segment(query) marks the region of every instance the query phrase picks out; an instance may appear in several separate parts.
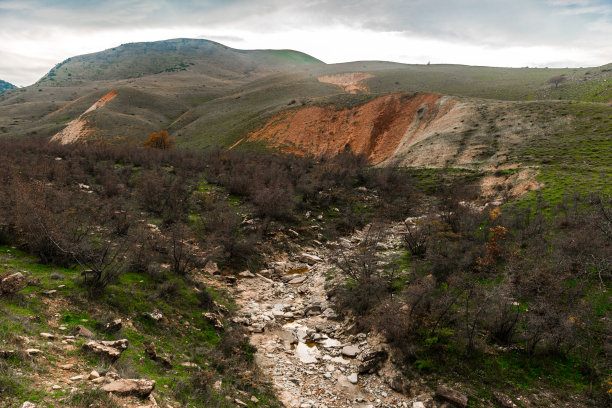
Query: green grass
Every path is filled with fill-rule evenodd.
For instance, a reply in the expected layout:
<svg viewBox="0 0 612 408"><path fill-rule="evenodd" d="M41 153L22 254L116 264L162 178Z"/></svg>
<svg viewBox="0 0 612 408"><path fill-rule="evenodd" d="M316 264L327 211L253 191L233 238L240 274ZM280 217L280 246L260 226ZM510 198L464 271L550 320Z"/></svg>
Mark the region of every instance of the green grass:
<svg viewBox="0 0 612 408"><path fill-rule="evenodd" d="M612 194L612 106L602 104L569 102L555 106L555 113L570 118L569 125L558 125L544 138L533 137L516 150L515 159L527 165L534 165L540 168L538 179L544 185L539 189L546 199L557 203L565 193L575 193L586 194L590 192L599 192L605 194ZM535 198L535 192L524 199L531 203ZM536 104L529 109L538 110ZM550 108L541 106L542 112Z"/></svg>
<svg viewBox="0 0 612 408"><path fill-rule="evenodd" d="M225 395L234 394L236 387L244 387L232 377L231 357L223 357L218 349L224 332L214 328L202 314L197 295L183 279L175 278L179 288L169 297L158 296L156 284L148 275L130 272L121 276L119 282L109 286L101 297L87 299L87 293L79 284L79 271L39 264L36 259L14 248L0 246L0 271L20 269L37 285L29 286L15 296L1 298L0 306L0 342L9 340L14 333L36 338L40 332L56 332L56 328L49 327L48 322L51 317L46 304L42 302L43 292L64 285L71 287L70 291L60 290L53 295L56 299L64 299L58 322L70 328L81 324L93 331L98 338L109 339L128 338L129 346L114 366L126 378L140 377L155 380L158 399L171 401L182 398L191 399L181 395L175 385L180 382L190 384L197 370L179 365L184 362L192 362L226 383L224 394L209 392L207 399L225 404ZM5 367L0 360L0 403L19 405L24 401L41 402L42 406L61 406L114 408L111 401L96 393L81 389L69 399L63 392L46 391L27 378L45 367L35 361L14 359ZM80 338L75 344L75 349L66 354L83 360L91 368L109 368L108 363L93 355L83 353L80 348L84 340ZM109 334L97 331L99 323L117 315L131 322L117 333ZM173 365L170 369L144 356L145 345L151 342L155 343L158 354L170 357ZM56 364L61 360L52 346L48 350L46 344L36 346L44 350L47 364ZM272 394L259 386L248 390L253 395L262 396L262 401L269 401L269 406L275 406ZM225 292L211 289L210 293L218 302L235 309ZM154 310L160 311L165 318L158 322L144 316ZM245 349L246 359L254 350ZM24 373L23 377L16 375L17 369Z"/></svg>

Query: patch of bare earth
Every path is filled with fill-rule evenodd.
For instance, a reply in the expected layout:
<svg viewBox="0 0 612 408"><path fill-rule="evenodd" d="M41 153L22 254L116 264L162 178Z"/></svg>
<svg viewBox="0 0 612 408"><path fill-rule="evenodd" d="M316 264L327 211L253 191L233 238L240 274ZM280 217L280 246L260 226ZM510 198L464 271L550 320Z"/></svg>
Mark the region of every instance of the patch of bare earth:
<svg viewBox="0 0 612 408"><path fill-rule="evenodd" d="M481 196L486 199L490 200L504 196L508 198L516 198L530 191L538 189L541 185L536 179L538 171L533 168L526 168L508 176L502 175L498 176L494 175L484 177L481 181Z"/></svg>
<svg viewBox="0 0 612 408"><path fill-rule="evenodd" d="M86 115L104 106L105 105L117 96L117 92L113 90L105 95L97 101L81 115L72 121L63 129L52 137L51 141L60 143L61 144L70 144L75 142L91 133L91 130L88 125ZM76 100L63 107L65 108L76 101Z"/></svg>
<svg viewBox="0 0 612 408"><path fill-rule="evenodd" d="M377 164L397 154L401 149L414 144L432 134L452 128L466 112L460 108L461 104L451 98L429 93L420 93L415 95L393 94L379 97L363 105L351 108L339 109L331 105L322 107L314 106L283 112L273 118L260 130L249 135L247 139L265 142L286 152L319 157L327 155L334 155L346 150L366 155L370 163Z"/></svg>
<svg viewBox="0 0 612 408"><path fill-rule="evenodd" d="M372 74L359 72L355 72L353 73L346 73L330 75L318 77L319 82L327 83L335 85L343 89L345 92L355 94L360 91L366 93L370 91L365 84L365 80L375 77Z"/></svg>

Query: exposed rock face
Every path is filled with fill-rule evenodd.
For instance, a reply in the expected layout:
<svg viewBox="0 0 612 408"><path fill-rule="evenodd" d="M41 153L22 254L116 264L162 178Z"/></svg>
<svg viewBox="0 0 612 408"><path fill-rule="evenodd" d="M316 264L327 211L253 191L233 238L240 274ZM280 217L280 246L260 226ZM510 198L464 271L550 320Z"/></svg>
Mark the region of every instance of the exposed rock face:
<svg viewBox="0 0 612 408"><path fill-rule="evenodd" d="M5 277L0 280L0 295L13 294L18 292L25 288L26 284L26 280L24 275L20 272L16 272Z"/></svg>
<svg viewBox="0 0 612 408"><path fill-rule="evenodd" d="M335 155L349 148L356 153L366 155L372 164L376 164L407 151L410 146L438 133L452 132L467 111L462 104L451 98L429 93L419 93L414 95L402 94L394 94L382 96L358 107L341 109L335 106L313 106L282 112L271 119L264 127L248 136L248 140L264 141L289 153L304 154L312 154L318 157L326 155Z"/></svg>
<svg viewBox="0 0 612 408"><path fill-rule="evenodd" d="M467 407L468 403L468 396L465 394L449 388L448 386L440 385L436 390L436 396L445 401L450 402L458 406L463 408Z"/></svg>
<svg viewBox="0 0 612 408"><path fill-rule="evenodd" d="M114 361L120 357L122 352L128 348L128 339L120 339L122 340L110 341L98 341L94 340L87 342L82 345L83 349L100 355L109 360Z"/></svg>
<svg viewBox="0 0 612 408"><path fill-rule="evenodd" d="M102 389L107 392L112 392L124 396L137 396L141 398L145 398L149 396L155 387L156 382L154 380L136 379L119 379L103 386Z"/></svg>

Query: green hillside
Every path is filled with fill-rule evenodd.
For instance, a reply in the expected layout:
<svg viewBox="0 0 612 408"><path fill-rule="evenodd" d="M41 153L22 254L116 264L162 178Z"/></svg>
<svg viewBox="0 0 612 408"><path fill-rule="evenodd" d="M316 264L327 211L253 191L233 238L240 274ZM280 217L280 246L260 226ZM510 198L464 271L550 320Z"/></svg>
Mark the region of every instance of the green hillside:
<svg viewBox="0 0 612 408"><path fill-rule="evenodd" d="M38 82L65 85L81 81L112 80L141 77L159 73L189 71L227 79L269 69L291 68L305 64L321 64L321 61L300 52L289 50L237 50L209 40L187 39L175 39L164 41L126 44L100 52L69 58L52 69Z"/></svg>
<svg viewBox="0 0 612 408"><path fill-rule="evenodd" d="M12 84L2 80L0 80L0 94L2 93L16 88L17 87Z"/></svg>

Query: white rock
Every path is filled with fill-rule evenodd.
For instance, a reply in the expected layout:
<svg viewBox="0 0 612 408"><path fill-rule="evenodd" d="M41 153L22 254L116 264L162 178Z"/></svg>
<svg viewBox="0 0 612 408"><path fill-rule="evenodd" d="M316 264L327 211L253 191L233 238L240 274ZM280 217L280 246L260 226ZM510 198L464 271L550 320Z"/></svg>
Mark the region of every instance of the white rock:
<svg viewBox="0 0 612 408"><path fill-rule="evenodd" d="M318 359L320 353L317 347L309 347L304 343L300 342L295 349L295 355L301 362L305 364L309 364L316 363Z"/></svg>
<svg viewBox="0 0 612 408"><path fill-rule="evenodd" d="M359 352L359 348L355 346L350 345L348 346L343 347L342 352L342 354L348 357L355 357Z"/></svg>
<svg viewBox="0 0 612 408"><path fill-rule="evenodd" d="M335 339L327 338L329 339L325 339L321 344L324 348L337 348L341 347L341 342Z"/></svg>
<svg viewBox="0 0 612 408"><path fill-rule="evenodd" d="M84 375L76 375L78 376L74 376L69 379L72 381L79 381L84 379L85 378Z"/></svg>
<svg viewBox="0 0 612 408"><path fill-rule="evenodd" d="M425 406L423 402L417 401L412 403L412 408L425 408Z"/></svg>
<svg viewBox="0 0 612 408"><path fill-rule="evenodd" d="M351 383L353 384L357 384L358 382L358 375L357 373L353 373L348 376L347 375L347 380Z"/></svg>

